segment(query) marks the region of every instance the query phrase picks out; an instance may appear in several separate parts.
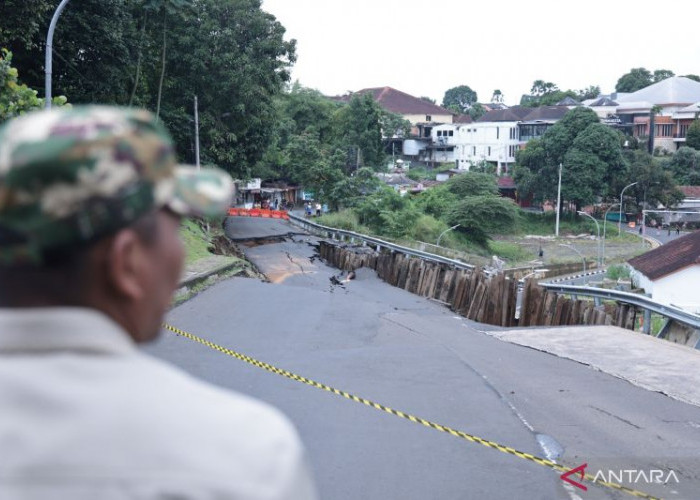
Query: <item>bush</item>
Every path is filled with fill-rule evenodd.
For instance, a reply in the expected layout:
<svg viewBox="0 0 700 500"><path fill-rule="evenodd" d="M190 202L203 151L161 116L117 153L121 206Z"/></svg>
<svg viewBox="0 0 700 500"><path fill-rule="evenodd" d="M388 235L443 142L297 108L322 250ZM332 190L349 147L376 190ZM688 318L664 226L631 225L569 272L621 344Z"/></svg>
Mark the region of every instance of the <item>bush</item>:
<svg viewBox="0 0 700 500"><path fill-rule="evenodd" d="M429 215L421 215L415 222L412 228L409 236L415 240L434 244L441 233L449 228L446 224ZM452 236L448 231L441 240L441 246L452 246L453 240Z"/></svg>
<svg viewBox="0 0 700 500"><path fill-rule="evenodd" d="M630 272L629 268L625 265L613 265L608 268L606 275L609 279L615 280L620 279L628 279L630 276Z"/></svg>
<svg viewBox="0 0 700 500"><path fill-rule="evenodd" d="M314 221L322 225L339 229L350 231L359 232L363 229L360 224L357 215L351 210L347 209L336 212L326 214Z"/></svg>

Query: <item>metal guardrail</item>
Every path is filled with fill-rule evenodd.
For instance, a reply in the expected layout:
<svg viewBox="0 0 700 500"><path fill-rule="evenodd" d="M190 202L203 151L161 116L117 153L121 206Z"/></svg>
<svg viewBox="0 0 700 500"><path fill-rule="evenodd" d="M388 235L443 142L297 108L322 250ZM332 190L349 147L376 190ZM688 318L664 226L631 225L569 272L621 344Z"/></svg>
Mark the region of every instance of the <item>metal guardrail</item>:
<svg viewBox="0 0 700 500"><path fill-rule="evenodd" d="M352 241L361 241L367 244L378 247L377 249L384 248L427 260L432 262L450 265L458 269L473 270L476 266L456 260L410 248L394 244L380 239L354 232L325 226L317 224L299 216L289 213L289 221L313 233L320 233L327 237L342 240L342 236L348 238Z"/></svg>
<svg viewBox="0 0 700 500"><path fill-rule="evenodd" d="M590 296L595 298L612 300L638 306L642 308L656 313L672 319L677 322L700 330L700 316L676 307L663 304L657 302L648 297L633 293L599 288L547 283L540 283L540 285L551 291L562 294Z"/></svg>

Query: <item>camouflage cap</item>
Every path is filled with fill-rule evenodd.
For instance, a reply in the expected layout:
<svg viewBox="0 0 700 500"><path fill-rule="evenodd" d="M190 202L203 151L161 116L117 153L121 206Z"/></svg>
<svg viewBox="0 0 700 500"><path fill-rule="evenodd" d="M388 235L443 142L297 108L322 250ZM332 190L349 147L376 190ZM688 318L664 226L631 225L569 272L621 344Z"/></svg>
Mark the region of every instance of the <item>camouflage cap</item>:
<svg viewBox="0 0 700 500"><path fill-rule="evenodd" d="M89 242L127 225L151 210L166 206L180 215L213 215L223 213L231 200L233 184L229 175L218 169L198 169L177 165L173 143L165 128L148 111L102 106L77 106L25 114L0 126L0 264L30 263L40 264L45 251Z"/></svg>

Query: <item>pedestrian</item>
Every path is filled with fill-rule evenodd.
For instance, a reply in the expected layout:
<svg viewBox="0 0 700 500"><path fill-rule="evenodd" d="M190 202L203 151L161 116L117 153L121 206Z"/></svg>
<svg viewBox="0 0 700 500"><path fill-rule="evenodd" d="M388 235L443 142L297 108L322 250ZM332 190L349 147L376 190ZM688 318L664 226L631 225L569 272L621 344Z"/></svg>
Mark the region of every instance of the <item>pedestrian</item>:
<svg viewBox="0 0 700 500"><path fill-rule="evenodd" d="M322 208L320 203L317 202L315 205L316 215L317 217L321 216L321 212Z"/></svg>
<svg viewBox="0 0 700 500"><path fill-rule="evenodd" d="M670 238L671 234L671 227L669 224L668 228L668 232L667 236L669 236Z"/></svg>
<svg viewBox="0 0 700 500"><path fill-rule="evenodd" d="M312 210L311 206L309 202L306 202L305 205L305 214L307 218L311 216L312 214Z"/></svg>
<svg viewBox="0 0 700 500"><path fill-rule="evenodd" d="M676 235L679 235L680 233L680 224L676 225Z"/></svg>
<svg viewBox="0 0 700 500"><path fill-rule="evenodd" d="M6 122L0 129L0 416L0 498L93 500L99 498L122 499L299 499L316 498L296 431L285 417L262 402L199 381L178 368L143 353L138 346L156 338L180 278L184 253L178 230L182 216L222 214L232 198L232 180L226 173L213 169L176 168L173 142L158 120L146 111L98 106L77 106L30 113Z"/></svg>

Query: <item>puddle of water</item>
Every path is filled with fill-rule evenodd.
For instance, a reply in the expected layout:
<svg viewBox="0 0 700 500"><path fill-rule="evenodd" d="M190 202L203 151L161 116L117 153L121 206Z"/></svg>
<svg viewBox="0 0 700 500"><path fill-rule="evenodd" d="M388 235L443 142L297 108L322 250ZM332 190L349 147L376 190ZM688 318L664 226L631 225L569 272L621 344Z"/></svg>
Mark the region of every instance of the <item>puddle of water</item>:
<svg viewBox="0 0 700 500"><path fill-rule="evenodd" d="M537 433L536 436L537 441L544 453L545 457L549 460L556 462L564 453L564 449L561 444L552 437L548 435L544 434Z"/></svg>

